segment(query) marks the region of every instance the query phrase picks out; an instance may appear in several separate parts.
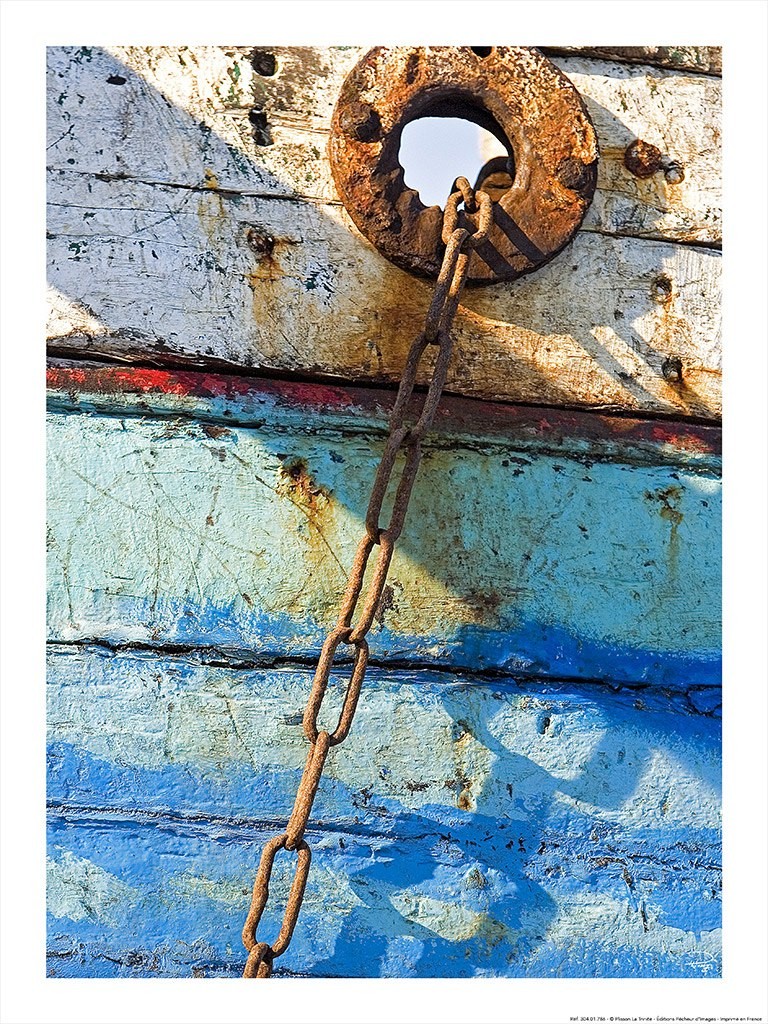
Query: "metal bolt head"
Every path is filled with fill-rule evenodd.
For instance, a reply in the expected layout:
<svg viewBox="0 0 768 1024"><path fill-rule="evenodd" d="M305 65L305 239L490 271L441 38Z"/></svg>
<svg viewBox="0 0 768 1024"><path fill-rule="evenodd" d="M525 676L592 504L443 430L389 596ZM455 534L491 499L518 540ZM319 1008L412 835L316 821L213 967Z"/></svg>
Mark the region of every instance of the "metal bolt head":
<svg viewBox="0 0 768 1024"><path fill-rule="evenodd" d="M664 176L667 183L672 184L680 184L685 178L685 170L683 166L676 161L671 161L665 165L664 172Z"/></svg>
<svg viewBox="0 0 768 1024"><path fill-rule="evenodd" d="M664 359L661 368L663 377L668 381L672 383L682 383L683 379L683 364L681 358L673 355Z"/></svg>
<svg viewBox="0 0 768 1024"><path fill-rule="evenodd" d="M672 280L665 274L660 274L651 282L651 296L654 301L663 305L667 305L672 298L673 290Z"/></svg>
<svg viewBox="0 0 768 1024"><path fill-rule="evenodd" d="M381 122L377 111L371 106L364 102L354 102L347 105L342 111L340 119L340 125L345 134L361 142L373 142L381 137Z"/></svg>
<svg viewBox="0 0 768 1024"><path fill-rule="evenodd" d="M642 140L636 140L627 147L624 156L624 165L634 175L640 178L647 178L657 172L662 166L662 153L657 147Z"/></svg>
<svg viewBox="0 0 768 1024"><path fill-rule="evenodd" d="M259 257L267 257L271 256L275 246L276 240L272 235L260 228L250 227L246 233L246 238L249 246Z"/></svg>

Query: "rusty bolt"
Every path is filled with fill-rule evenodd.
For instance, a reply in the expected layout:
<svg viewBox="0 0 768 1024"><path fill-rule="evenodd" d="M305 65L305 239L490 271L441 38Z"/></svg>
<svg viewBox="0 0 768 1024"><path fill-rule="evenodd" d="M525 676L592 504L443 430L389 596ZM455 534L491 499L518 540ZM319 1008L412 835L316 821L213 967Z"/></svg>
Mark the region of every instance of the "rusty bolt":
<svg viewBox="0 0 768 1024"><path fill-rule="evenodd" d="M271 256L275 245L275 238L270 234L258 228L252 227L248 229L246 236L248 244L252 250L260 256L265 257Z"/></svg>
<svg viewBox="0 0 768 1024"><path fill-rule="evenodd" d="M657 147L642 140L636 140L627 147L624 156L624 165L631 173L640 178L648 178L662 168L662 153Z"/></svg>
<svg viewBox="0 0 768 1024"><path fill-rule="evenodd" d="M376 110L368 104L363 102L352 102L342 112L340 122L342 130L351 137L361 142L374 142L381 136L381 124L379 116Z"/></svg>
<svg viewBox="0 0 768 1024"><path fill-rule="evenodd" d="M651 285L651 296L656 303L663 304L667 304L671 300L673 288L671 279L666 274L661 274L654 279Z"/></svg>
<svg viewBox="0 0 768 1024"><path fill-rule="evenodd" d="M682 383L683 377L683 364L681 359L676 356L668 357L663 360L661 368L663 377L668 381L672 383Z"/></svg>
<svg viewBox="0 0 768 1024"><path fill-rule="evenodd" d="M257 74L263 77L271 77L275 75L277 71L277 63L275 54L266 49L254 48L251 57L251 63L254 70Z"/></svg>
<svg viewBox="0 0 768 1024"><path fill-rule="evenodd" d="M666 181L670 184L679 184L685 179L685 169L681 164L673 160L664 163L664 176Z"/></svg>
<svg viewBox="0 0 768 1024"><path fill-rule="evenodd" d="M593 171L592 167L573 157L567 157L558 164L555 174L558 180L567 188L581 195L588 196L593 185Z"/></svg>

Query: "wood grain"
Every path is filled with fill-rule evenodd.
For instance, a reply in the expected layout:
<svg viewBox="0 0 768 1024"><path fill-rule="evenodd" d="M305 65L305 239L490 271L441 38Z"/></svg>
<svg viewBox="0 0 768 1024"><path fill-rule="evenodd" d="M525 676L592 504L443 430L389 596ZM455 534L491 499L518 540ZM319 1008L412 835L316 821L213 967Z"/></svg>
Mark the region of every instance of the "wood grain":
<svg viewBox="0 0 768 1024"><path fill-rule="evenodd" d="M580 686L521 686L512 681L373 670L363 693L355 728L358 738L333 751L309 837L315 855L304 908L290 952L279 962L281 971L326 976L711 976L719 974L718 723L650 695ZM246 670L187 659L53 647L49 663L49 973L56 976L227 976L243 964L239 933L260 848L285 822L305 753L299 714L309 683L308 669ZM275 931L288 880L289 860L280 858L264 924L265 935ZM328 698L335 698L340 679L335 676Z"/></svg>
<svg viewBox="0 0 768 1024"><path fill-rule="evenodd" d="M230 191L289 196L328 202L338 200L325 153L331 114L343 80L366 49L359 47L273 48L277 74L267 77L256 72L251 48L125 47L106 50L82 47L49 49L49 159L50 167L197 187L206 185ZM582 94L598 133L601 155L599 195L587 226L607 233L714 244L720 242L720 83L717 79L570 55L553 60ZM685 166L685 180L678 185L668 185L662 177L640 182L623 167L624 149L637 137L652 143ZM254 110L267 126L261 130L252 123Z"/></svg>
<svg viewBox="0 0 768 1024"><path fill-rule="evenodd" d="M567 438L544 418L487 431L450 422L427 443L422 469L372 638L376 658L677 686L719 683L719 460L667 431L632 444L632 426L605 439ZM52 639L179 644L249 650L255 656L314 655L335 615L360 535L367 497L383 441L382 409L359 404L346 389L321 390L320 402L291 401L286 388L259 396L253 383L240 400L231 386L213 423L190 417L185 397L173 394L194 382L166 378L166 389L157 400L164 418L147 417L154 397L145 389L130 416L125 397L116 397L114 415L71 413L77 378L63 385L49 424L49 630ZM195 388L216 403L216 381L203 375ZM103 405L112 389L108 379L99 399ZM85 391L81 409L95 407Z"/></svg>
<svg viewBox="0 0 768 1024"><path fill-rule="evenodd" d="M329 119L342 78L359 55L359 48L275 50L277 74L258 75L249 49L130 48L109 52L83 47L50 50L49 341L53 352L175 364L230 365L274 372L375 382L396 380L411 337L424 316L430 286L392 267L361 238L335 197L325 150ZM719 84L708 77L570 57L559 62L586 98L603 151L597 197L574 244L542 271L513 285L467 291L459 319L459 344L449 388L458 393L520 402L715 419L720 415L719 254L704 247L719 244ZM639 135L685 166L685 180L673 187L660 175L640 181L622 165L625 146ZM256 111L270 124L271 144L258 144L249 115Z"/></svg>
<svg viewBox="0 0 768 1024"><path fill-rule="evenodd" d="M720 240L720 83L714 46L573 49L552 57L583 95L601 144L598 192L575 242L539 273L508 286L467 290L460 308L453 368L371 636L372 661L351 737L330 758L309 831L314 866L295 938L277 973L323 977L714 977L720 973ZM325 152L338 89L362 48L172 47L54 47L48 50L49 287L48 670L48 974L52 977L233 977L242 969L241 928L261 847L285 825L306 753L300 722L316 658L347 578L404 356L423 320L431 286L394 268L362 239L338 201ZM623 165L624 149L639 137L685 168L682 182L634 178ZM263 929L275 935L290 861L281 855ZM349 665L339 657L323 713L337 708Z"/></svg>
<svg viewBox="0 0 768 1024"><path fill-rule="evenodd" d="M718 46L573 46L548 47L540 47L546 53L551 55L568 54L591 55L625 62L647 64L661 67L690 70L701 73L720 76L722 72L722 48Z"/></svg>
<svg viewBox="0 0 768 1024"><path fill-rule="evenodd" d="M392 381L398 379L408 349L425 316L432 285L395 268L353 235L339 207L163 187L127 181L111 182L63 171L57 173L62 199L52 199L49 217L50 344L56 353L109 355L120 360L223 365L356 381ZM450 391L487 398L716 419L720 416L719 254L708 250L580 232L570 248L537 274L508 285L466 290L457 320L457 343L447 386ZM679 358L681 379L666 367Z"/></svg>

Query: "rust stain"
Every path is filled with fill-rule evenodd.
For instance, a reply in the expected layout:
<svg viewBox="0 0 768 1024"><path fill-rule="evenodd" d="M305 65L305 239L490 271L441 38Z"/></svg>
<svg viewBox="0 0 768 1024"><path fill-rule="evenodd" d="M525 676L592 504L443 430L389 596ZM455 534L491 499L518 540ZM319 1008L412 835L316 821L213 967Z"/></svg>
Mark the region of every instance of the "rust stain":
<svg viewBox="0 0 768 1024"><path fill-rule="evenodd" d="M494 588L486 591L472 590L462 597L462 603L471 612L473 624L499 624L499 611L502 601L500 594Z"/></svg>
<svg viewBox="0 0 768 1024"><path fill-rule="evenodd" d="M650 501L660 503L659 515L666 520L677 526L681 523L684 517L674 503L679 503L682 499L683 495L683 491L682 487L674 485L664 489L652 492L645 492L645 498Z"/></svg>
<svg viewBox="0 0 768 1024"><path fill-rule="evenodd" d="M206 436L214 440L222 437L231 435L231 430L226 427L214 424L203 424L202 429Z"/></svg>
<svg viewBox="0 0 768 1024"><path fill-rule="evenodd" d="M686 414L711 416L713 411L709 403L696 388L696 384L708 371L702 367L693 367L684 354L694 348L691 325L687 319L674 311L678 295L674 281L665 273L659 273L650 282L650 298L658 308L658 320L649 344L661 356L660 373L665 386L663 396Z"/></svg>
<svg viewBox="0 0 768 1024"><path fill-rule="evenodd" d="M316 512L322 512L327 508L331 492L326 488L316 484L309 473L305 460L299 458L286 462L279 470L278 494L288 496L295 502L299 503L306 509Z"/></svg>
<svg viewBox="0 0 768 1024"><path fill-rule="evenodd" d="M651 492L646 492L644 496L646 500L659 505L658 513L660 517L670 524L668 551L670 578L676 579L679 560L680 544L679 527L685 517L678 506L683 496L683 487L674 486Z"/></svg>
<svg viewBox="0 0 768 1024"><path fill-rule="evenodd" d="M280 260L285 254L286 247L297 243L296 239L276 236L264 227L252 226L246 231L246 243L257 258L256 264L246 280L253 293L253 315L256 323L269 322L270 314L274 317L275 293L273 289L264 290L264 283L275 283L287 274Z"/></svg>
<svg viewBox="0 0 768 1024"><path fill-rule="evenodd" d="M455 722L454 727L455 733L452 748L452 754L455 766L455 779L446 781L445 787L459 791L457 797L457 807L462 810L473 812L476 808L476 792L480 787L477 777L479 765L476 763L478 742L470 725L467 721L460 719Z"/></svg>
<svg viewBox="0 0 768 1024"><path fill-rule="evenodd" d="M457 805L460 809L469 811L474 810L475 806L471 791L468 789L464 789L460 794L457 801Z"/></svg>
<svg viewBox="0 0 768 1024"><path fill-rule="evenodd" d="M396 595L396 591L402 592L403 586L397 580L393 580L384 586L382 593L375 615L376 620L382 628L385 624L385 617L388 611L392 611L397 612Z"/></svg>
<svg viewBox="0 0 768 1024"><path fill-rule="evenodd" d="M341 562L329 537L333 522L327 514L332 506L331 490L315 482L308 470L306 461L300 458L290 459L286 456L280 456L284 461L278 472L278 481L275 491L277 495L284 497L305 516L309 529L307 540L306 556L314 566L326 563L329 555L337 567L343 579L347 579L348 571ZM329 581L335 591L339 579L335 576ZM304 584L300 590L295 599L304 592Z"/></svg>
<svg viewBox="0 0 768 1024"><path fill-rule="evenodd" d="M208 168L204 168L204 183L206 188L213 190L219 189L219 182L217 176L214 171Z"/></svg>
<svg viewBox="0 0 768 1024"><path fill-rule="evenodd" d="M653 301L663 306L668 309L672 302L673 296L673 286L672 281L667 274L660 274L651 282L651 296Z"/></svg>

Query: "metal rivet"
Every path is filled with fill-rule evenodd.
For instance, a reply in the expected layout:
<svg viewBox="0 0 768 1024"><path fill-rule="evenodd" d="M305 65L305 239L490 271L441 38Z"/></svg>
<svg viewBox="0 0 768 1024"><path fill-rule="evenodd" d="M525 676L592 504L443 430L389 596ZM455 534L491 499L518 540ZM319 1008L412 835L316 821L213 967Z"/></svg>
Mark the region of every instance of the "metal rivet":
<svg viewBox="0 0 768 1024"><path fill-rule="evenodd" d="M251 58L251 63L254 70L257 74L263 77L271 77L275 75L277 70L277 64L275 54L267 50L254 49Z"/></svg>
<svg viewBox="0 0 768 1024"><path fill-rule="evenodd" d="M351 137L361 142L374 142L381 136L381 122L377 111L367 103L361 102L351 103L343 110L340 121L342 130Z"/></svg>
<svg viewBox="0 0 768 1024"><path fill-rule="evenodd" d="M670 184L680 184L685 178L685 170L683 166L676 161L670 161L664 165L664 176L666 181Z"/></svg>
<svg viewBox="0 0 768 1024"><path fill-rule="evenodd" d="M657 147L642 140L635 140L625 149L624 160L625 166L631 173L640 178L647 178L657 172L662 166L662 153Z"/></svg>
<svg viewBox="0 0 768 1024"><path fill-rule="evenodd" d="M663 360L661 368L663 377L668 381L675 383L681 383L683 379L683 364L680 357L675 356L668 357Z"/></svg>
<svg viewBox="0 0 768 1024"><path fill-rule="evenodd" d="M249 246L255 253L261 256L271 256L275 245L275 238L271 235L257 228L252 227L247 230L246 238Z"/></svg>
<svg viewBox="0 0 768 1024"><path fill-rule="evenodd" d="M673 288L671 279L666 274L661 274L654 279L651 285L651 296L656 303L663 304L667 304L670 300L672 296Z"/></svg>

